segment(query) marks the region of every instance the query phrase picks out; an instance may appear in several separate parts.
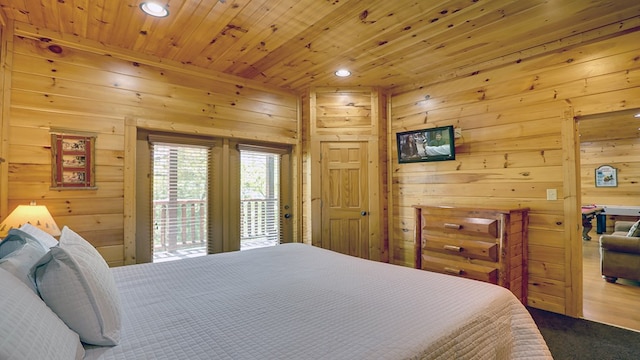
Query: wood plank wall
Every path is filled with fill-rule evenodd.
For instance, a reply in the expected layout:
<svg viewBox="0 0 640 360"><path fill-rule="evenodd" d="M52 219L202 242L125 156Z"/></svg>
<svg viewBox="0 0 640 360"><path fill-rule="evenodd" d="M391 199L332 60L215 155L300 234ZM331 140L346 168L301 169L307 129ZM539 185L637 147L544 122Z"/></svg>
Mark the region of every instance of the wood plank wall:
<svg viewBox="0 0 640 360"><path fill-rule="evenodd" d="M298 95L208 73L178 64L171 64L103 48L100 44L86 42L76 43L54 38L55 34L48 34L47 39L22 33L13 37L12 48L7 50L13 66L10 70L10 103L3 103L3 111L8 110L8 160L8 211L34 200L48 207L60 227L67 225L93 244L111 265L123 265L125 261L125 195L135 184L125 182L125 156L135 156L135 149L127 148L131 144L135 145L135 127L166 131L296 145L299 138ZM96 190L50 190L51 169L50 134L52 129L74 132L78 131L96 134ZM128 128L133 128L132 140L125 137Z"/></svg>
<svg viewBox="0 0 640 360"><path fill-rule="evenodd" d="M412 267L414 222L411 204L489 207L530 207L529 246L529 305L556 312L577 316L581 315L581 251L578 228L580 194L574 194L580 180L574 159L576 148L573 115L591 115L640 106L640 32L634 31L623 35L522 59L474 73L459 74L438 82L427 82L393 90L390 99L390 141L395 141L395 132L452 124L462 130L462 137L456 140L456 160L432 163L398 164L396 151L390 151L391 183L390 197L392 220L390 230L391 262ZM546 201L546 189L557 189L558 200Z"/></svg>

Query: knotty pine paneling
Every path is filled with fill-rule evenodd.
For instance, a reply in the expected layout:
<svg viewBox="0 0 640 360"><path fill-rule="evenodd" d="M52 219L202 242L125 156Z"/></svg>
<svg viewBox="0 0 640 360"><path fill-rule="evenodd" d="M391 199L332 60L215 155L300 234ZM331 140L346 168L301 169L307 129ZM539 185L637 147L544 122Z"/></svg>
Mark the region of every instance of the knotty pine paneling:
<svg viewBox="0 0 640 360"><path fill-rule="evenodd" d="M570 151L568 127L562 124L568 112L583 116L640 106L640 31L538 56L470 75L463 75L439 82L415 84L414 89L400 88L391 90L390 123L392 150L390 155L392 219L390 235L391 262L412 267L414 219L410 208L413 204L488 207L529 207L531 219L529 230L529 305L578 317L581 313L581 296L575 292L580 289L576 275L580 268L577 242L566 226L567 217L579 217L578 209L571 206L571 199L580 199L570 193L579 184L567 184L564 176L572 164L564 160ZM456 139L456 161L398 164L395 143L395 132L452 124L462 130L462 136ZM635 148L636 143L607 151L610 163L619 157L623 160L621 173L629 175L629 183L635 182ZM592 199L585 188L586 169L578 169L577 182L583 182L582 200ZM623 185L628 204L638 205L638 193ZM558 190L558 200L546 201L546 188ZM582 146L583 153L594 154L598 151Z"/></svg>
<svg viewBox="0 0 640 360"><path fill-rule="evenodd" d="M311 169L312 167L310 133L311 132L310 125L311 112L310 105L310 93L301 94L302 111L301 112L302 119L301 128L301 136L302 140L301 149L301 170L302 174L301 179L301 200L302 214L301 225L302 229L301 234L303 243L312 244L313 201L311 195L311 187L313 183Z"/></svg>
<svg viewBox="0 0 640 360"><path fill-rule="evenodd" d="M408 0L330 1L306 0L247 0L242 2L170 0L171 15L166 19L153 19L146 16L135 6L125 6L117 1L28 1L0 0L4 20L17 22L19 30L47 38L59 33L72 41L81 38L157 58L223 72L302 93L312 86L378 87L385 88L403 85L411 91L411 84L416 78L428 83L440 82L456 76L494 68L548 51L566 51L566 47L582 41L637 29L640 5L632 0L604 1L552 1L544 0L514 1L508 0L474 1L439 0L423 1ZM348 65L357 70L352 77L336 80L332 72L341 65Z"/></svg>
<svg viewBox="0 0 640 360"><path fill-rule="evenodd" d="M11 78L11 101L9 105L8 207L10 211L18 205L34 200L48 207L60 227L67 225L93 244L112 266L125 264L124 223L125 187L134 185L124 183L125 149L125 118L134 122L137 126L166 131L229 137L295 145L298 141L298 98L295 94L248 84L245 79L230 83L229 78L166 65L146 59L124 59L115 54L108 54L96 43L94 49L86 43L76 47L64 43L58 46L55 39L40 40L16 35L13 39ZM50 190L51 169L50 129L96 134L96 190Z"/></svg>
<svg viewBox="0 0 640 360"><path fill-rule="evenodd" d="M379 136L376 132L376 128L372 125L372 114L379 114L378 109L373 109L372 97L372 93L371 89L364 88L360 89L346 88L313 88L310 93L310 98L314 100L313 107L310 121L312 128L312 136L333 135L346 136L359 135L369 136L372 135ZM378 116L374 121L379 121L382 119Z"/></svg>
<svg viewBox="0 0 640 360"><path fill-rule="evenodd" d="M364 92L326 92L316 91L316 114L317 128L350 128L354 127L371 128L371 97L370 93Z"/></svg>

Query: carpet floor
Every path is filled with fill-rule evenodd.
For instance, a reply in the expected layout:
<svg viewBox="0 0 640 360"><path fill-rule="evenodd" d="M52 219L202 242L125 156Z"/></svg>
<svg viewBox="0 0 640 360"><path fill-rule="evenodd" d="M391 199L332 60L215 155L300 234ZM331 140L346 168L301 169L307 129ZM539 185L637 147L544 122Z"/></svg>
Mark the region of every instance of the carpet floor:
<svg viewBox="0 0 640 360"><path fill-rule="evenodd" d="M574 318L534 308L528 308L548 346L555 360L573 359L582 360L596 359L601 360L611 360L640 359L640 332L632 331L587 320Z"/></svg>

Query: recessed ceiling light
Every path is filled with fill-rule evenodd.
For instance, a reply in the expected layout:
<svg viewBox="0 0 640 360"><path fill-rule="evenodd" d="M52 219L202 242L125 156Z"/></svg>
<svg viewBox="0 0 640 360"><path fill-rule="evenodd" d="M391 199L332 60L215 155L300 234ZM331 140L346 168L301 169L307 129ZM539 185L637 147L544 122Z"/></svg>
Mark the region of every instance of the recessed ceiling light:
<svg viewBox="0 0 640 360"><path fill-rule="evenodd" d="M339 77L347 77L351 75L351 72L348 70L344 69L340 69L335 72L335 75Z"/></svg>
<svg viewBox="0 0 640 360"><path fill-rule="evenodd" d="M167 8L166 7L154 2L142 2L139 6L142 11L149 15L156 17L164 17L168 16L169 12Z"/></svg>

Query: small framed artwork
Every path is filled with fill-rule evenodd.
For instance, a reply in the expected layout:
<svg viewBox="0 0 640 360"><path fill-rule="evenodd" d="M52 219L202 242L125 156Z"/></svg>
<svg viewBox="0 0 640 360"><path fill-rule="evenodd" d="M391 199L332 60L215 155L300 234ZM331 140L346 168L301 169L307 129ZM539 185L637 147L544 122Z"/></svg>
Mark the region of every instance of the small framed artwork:
<svg viewBox="0 0 640 360"><path fill-rule="evenodd" d="M91 189L95 189L95 168L94 164L96 136L90 136L74 134L58 133L52 133L52 188Z"/></svg>
<svg viewBox="0 0 640 360"><path fill-rule="evenodd" d="M607 165L603 165L595 169L595 187L617 187L618 180L617 177L617 169L611 166Z"/></svg>

